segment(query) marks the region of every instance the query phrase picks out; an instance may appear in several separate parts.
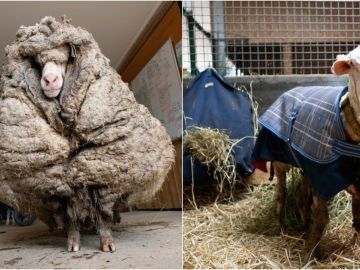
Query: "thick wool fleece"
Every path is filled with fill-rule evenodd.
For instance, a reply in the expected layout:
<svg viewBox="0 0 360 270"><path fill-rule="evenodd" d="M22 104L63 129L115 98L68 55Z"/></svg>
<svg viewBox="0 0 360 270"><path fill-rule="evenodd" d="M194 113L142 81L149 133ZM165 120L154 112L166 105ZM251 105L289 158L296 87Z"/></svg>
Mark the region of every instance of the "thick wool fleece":
<svg viewBox="0 0 360 270"><path fill-rule="evenodd" d="M114 202L122 201L131 204L150 199L160 188L174 160L174 151L170 138L161 123L150 114L148 109L136 102L133 94L119 76L109 65L108 59L104 56L90 33L83 29L72 25L65 19L61 23L50 17L45 17L35 26L21 27L17 33L15 42L6 47L7 62L2 71L0 86L0 200L25 212L35 214L49 224L53 222L50 217L51 209L46 204L48 198L56 197L66 204L68 216L73 221L84 221L89 218L92 222L96 222L96 215L101 214L112 218ZM39 59L43 62L52 60L53 54L51 50L68 45L72 54L67 66L63 88L58 98L50 99L44 96L40 83L41 75L35 59Z"/></svg>

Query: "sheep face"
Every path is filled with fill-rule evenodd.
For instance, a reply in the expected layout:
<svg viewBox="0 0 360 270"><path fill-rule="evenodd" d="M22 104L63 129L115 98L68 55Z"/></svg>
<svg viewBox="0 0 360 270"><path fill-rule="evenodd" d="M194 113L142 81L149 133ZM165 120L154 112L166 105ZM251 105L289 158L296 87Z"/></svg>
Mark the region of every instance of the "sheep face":
<svg viewBox="0 0 360 270"><path fill-rule="evenodd" d="M45 96L52 98L57 97L61 91L64 81L67 63L69 58L69 50L68 46L63 46L58 48L45 51L42 52L36 56L36 60L38 64L42 67L42 75L40 83L43 90Z"/></svg>
<svg viewBox="0 0 360 270"><path fill-rule="evenodd" d="M44 67L42 71L41 85L45 95L50 98L57 97L59 94L61 90L63 84L63 80L65 72L66 64L60 63L62 64L58 64L55 62L47 62Z"/></svg>
<svg viewBox="0 0 360 270"><path fill-rule="evenodd" d="M336 75L342 75L346 74L359 73L360 71L360 46L359 46L346 55L338 55L336 60L333 64L331 68L331 72Z"/></svg>

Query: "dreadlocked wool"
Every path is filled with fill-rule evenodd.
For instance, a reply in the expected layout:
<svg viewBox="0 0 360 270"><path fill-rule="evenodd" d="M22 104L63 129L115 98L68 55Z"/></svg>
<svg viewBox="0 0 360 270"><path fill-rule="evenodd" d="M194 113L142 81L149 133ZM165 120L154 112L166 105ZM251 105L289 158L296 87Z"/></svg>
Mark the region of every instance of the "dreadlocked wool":
<svg viewBox="0 0 360 270"><path fill-rule="evenodd" d="M100 214L111 218L114 211L113 205L120 201L130 204L148 200L160 189L174 161L174 151L170 138L161 123L150 114L147 108L137 103L132 93L117 73L109 65L109 61L101 52L98 45L90 33L79 27L74 27L65 17L61 23L50 17L44 17L40 23L33 26L21 26L17 33L15 42L6 47L7 62L2 69L0 87L0 200L25 213L34 214L51 226L54 221L51 215L52 208L46 204L48 199L59 198L59 202L66 202L67 214L70 220L93 221ZM52 55L47 51L69 45L71 56L67 64L63 87L58 98L49 99L43 94L40 82L41 74L35 59L41 58L44 62L52 60Z"/></svg>

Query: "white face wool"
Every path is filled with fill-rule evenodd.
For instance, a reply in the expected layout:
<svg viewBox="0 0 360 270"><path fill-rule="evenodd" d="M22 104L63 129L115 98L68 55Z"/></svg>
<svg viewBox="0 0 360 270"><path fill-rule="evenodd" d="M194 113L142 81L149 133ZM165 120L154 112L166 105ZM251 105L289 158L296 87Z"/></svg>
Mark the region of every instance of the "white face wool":
<svg viewBox="0 0 360 270"><path fill-rule="evenodd" d="M52 98L58 96L60 92L63 85L63 82L65 73L66 63L57 64L54 62L47 62L44 67L42 71L41 85L45 95L50 98Z"/></svg>
<svg viewBox="0 0 360 270"><path fill-rule="evenodd" d="M43 67L42 69L41 86L44 93L46 97L52 98L57 97L61 91L63 84L65 75L66 67L69 57L69 48L67 45L44 51L36 55L35 59L38 64Z"/></svg>

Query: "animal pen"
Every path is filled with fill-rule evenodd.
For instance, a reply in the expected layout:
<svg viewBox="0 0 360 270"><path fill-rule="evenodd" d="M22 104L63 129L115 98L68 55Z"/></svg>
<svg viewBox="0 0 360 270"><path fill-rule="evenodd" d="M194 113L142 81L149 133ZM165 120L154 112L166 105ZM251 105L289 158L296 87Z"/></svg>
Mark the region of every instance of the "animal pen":
<svg viewBox="0 0 360 270"><path fill-rule="evenodd" d="M183 58L184 90L198 73L209 67L214 68L236 87L248 90L259 105L257 113L261 115L283 92L297 86L346 86L348 77L335 77L331 75L330 68L337 55L347 53L360 45L360 3L354 1L183 1ZM185 190L184 203L184 268L295 268L304 267L301 256L301 250L304 244L296 217L292 194L299 177L298 172L293 170L288 190L290 197L287 203L287 221L289 229L286 235L278 232L275 206L274 187L266 181L267 175L262 175L265 184L249 186L244 189L235 191L236 195L232 202L221 197L214 204L214 191L199 189ZM360 268L360 253L352 243L351 210L350 197L344 192L340 192L330 203L330 223L320 245L322 252L305 266L320 268Z"/></svg>

